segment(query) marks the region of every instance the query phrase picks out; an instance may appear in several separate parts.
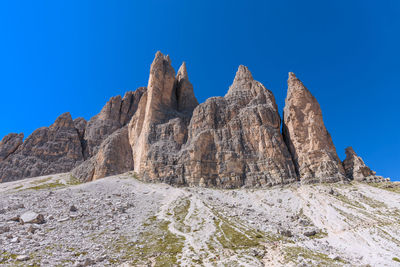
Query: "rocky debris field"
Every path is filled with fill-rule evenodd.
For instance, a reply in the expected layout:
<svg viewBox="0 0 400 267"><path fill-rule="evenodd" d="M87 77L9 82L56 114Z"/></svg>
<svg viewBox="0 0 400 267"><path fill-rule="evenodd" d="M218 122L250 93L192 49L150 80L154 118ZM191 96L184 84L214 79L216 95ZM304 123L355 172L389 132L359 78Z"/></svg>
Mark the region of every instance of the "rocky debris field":
<svg viewBox="0 0 400 267"><path fill-rule="evenodd" d="M163 184L147 184L136 179L132 172L102 179L90 183L80 184L68 173L0 184L0 266L9 266L183 266L385 266L400 266L400 186L394 183L364 184L360 183L304 185L295 184L259 189L240 189L230 190L199 188L178 188Z"/></svg>

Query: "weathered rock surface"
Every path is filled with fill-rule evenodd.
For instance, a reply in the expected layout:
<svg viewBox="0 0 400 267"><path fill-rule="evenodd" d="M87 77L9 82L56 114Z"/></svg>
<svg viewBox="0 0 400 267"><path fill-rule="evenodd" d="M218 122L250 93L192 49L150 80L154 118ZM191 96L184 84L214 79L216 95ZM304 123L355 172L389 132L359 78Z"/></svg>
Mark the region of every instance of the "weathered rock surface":
<svg viewBox="0 0 400 267"><path fill-rule="evenodd" d="M161 181L178 184L184 183L183 179L182 166L178 164L178 155L181 148L187 138L187 129L193 109L198 103L194 95L192 86L189 82L185 64L182 65L176 77L169 58L158 51L150 69L150 74L147 91L140 101L139 106L129 125L129 139L133 152L134 170L138 173L146 180L157 181Z"/></svg>
<svg viewBox="0 0 400 267"><path fill-rule="evenodd" d="M89 120L86 127L84 135L85 149L84 148L85 158L93 157L96 154L99 147L104 139L117 130L121 128L129 122L132 116L136 111L139 102L141 97L146 90L145 86L133 91L127 92L124 97L118 96L112 97L103 108L100 113Z"/></svg>
<svg viewBox="0 0 400 267"><path fill-rule="evenodd" d="M116 131L105 139L102 143L96 155L83 163L72 171L72 175L82 181L90 181L112 175L126 172L132 170L133 168L132 149L129 143L127 126L126 126Z"/></svg>
<svg viewBox="0 0 400 267"><path fill-rule="evenodd" d="M308 183L313 182L336 182L345 178L343 166L337 154L331 137L326 129L323 121L322 114L319 104L311 93L293 73L289 73L288 86L288 92L286 97L284 110L283 133L286 143L291 153L298 173L302 182Z"/></svg>
<svg viewBox="0 0 400 267"><path fill-rule="evenodd" d="M260 83L254 80L249 70L243 66L239 66L234 81L225 97L212 97L195 109L190 123L188 140L181 157L184 167L184 175L186 182L191 185L198 185L228 187L238 187L243 185L252 186L282 184L295 181L297 178L291 157L286 147L280 132L280 118L273 94Z"/></svg>
<svg viewBox="0 0 400 267"><path fill-rule="evenodd" d="M91 181L111 175L125 172L133 169L132 150L128 140L128 132L127 127L124 127L130 120L136 111L140 100L142 96L146 91L146 87L142 87L134 91L127 92L123 98L120 96L112 97L109 101L103 108L100 113L92 118L87 124L83 131L78 131L84 133L81 141L84 148L84 155L86 160L72 171L72 175L78 178L82 181Z"/></svg>
<svg viewBox="0 0 400 267"><path fill-rule="evenodd" d="M376 182L386 181L386 179L381 176L376 176L376 172L371 170L364 162L362 158L358 156L351 146L345 149L346 157L343 163L344 168L346 175L346 177L351 180L359 181Z"/></svg>
<svg viewBox="0 0 400 267"><path fill-rule="evenodd" d="M83 160L83 156L81 143L78 132L69 113L64 113L49 127L42 127L33 132L18 148L15 152L11 154L4 160L0 162L0 181L5 182L19 179L69 171Z"/></svg>
<svg viewBox="0 0 400 267"><path fill-rule="evenodd" d="M11 133L6 136L1 140L0 145L0 162L16 151L21 144L23 143L23 139L24 135L21 133L22 134Z"/></svg>

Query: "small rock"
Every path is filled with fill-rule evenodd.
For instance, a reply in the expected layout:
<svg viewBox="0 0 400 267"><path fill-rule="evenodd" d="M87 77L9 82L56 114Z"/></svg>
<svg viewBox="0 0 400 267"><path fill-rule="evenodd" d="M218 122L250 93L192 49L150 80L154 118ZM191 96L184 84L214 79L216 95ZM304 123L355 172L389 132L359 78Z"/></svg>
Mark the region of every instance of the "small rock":
<svg viewBox="0 0 400 267"><path fill-rule="evenodd" d="M8 226L0 226L0 234L2 234L10 231L10 227Z"/></svg>
<svg viewBox="0 0 400 267"><path fill-rule="evenodd" d="M15 238L12 238L10 242L13 243L18 243L19 242L19 238L17 237L13 237Z"/></svg>
<svg viewBox="0 0 400 267"><path fill-rule="evenodd" d="M318 233L314 230L309 230L311 231L307 231L303 233L305 237L306 236L308 237L316 235Z"/></svg>
<svg viewBox="0 0 400 267"><path fill-rule="evenodd" d="M291 231L290 230L282 229L278 232L282 235L288 237L292 237L293 235Z"/></svg>
<svg viewBox="0 0 400 267"><path fill-rule="evenodd" d="M16 258L16 260L21 261L26 261L30 259L31 258L27 255L18 255Z"/></svg>
<svg viewBox="0 0 400 267"><path fill-rule="evenodd" d="M34 234L37 229L31 225L30 225L27 230L28 233Z"/></svg>
<svg viewBox="0 0 400 267"><path fill-rule="evenodd" d="M73 212L77 212L77 208L73 205L71 206L70 207L70 211Z"/></svg>
<svg viewBox="0 0 400 267"><path fill-rule="evenodd" d="M16 216L11 218L8 220L11 221L19 222L20 218L19 216Z"/></svg>
<svg viewBox="0 0 400 267"><path fill-rule="evenodd" d="M44 217L42 214L39 214L32 211L29 211L21 215L19 219L21 223L31 223L42 224L45 222Z"/></svg>

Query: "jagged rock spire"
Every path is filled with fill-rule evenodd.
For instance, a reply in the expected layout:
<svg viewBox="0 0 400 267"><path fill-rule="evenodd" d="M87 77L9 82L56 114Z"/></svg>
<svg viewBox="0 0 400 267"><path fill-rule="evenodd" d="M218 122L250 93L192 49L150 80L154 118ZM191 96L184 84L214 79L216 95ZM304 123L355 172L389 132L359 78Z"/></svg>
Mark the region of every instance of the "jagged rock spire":
<svg viewBox="0 0 400 267"><path fill-rule="evenodd" d="M193 87L193 86L189 80L185 62L184 61L178 71L176 78L176 93L178 104L178 111L182 112L191 113L192 113L194 109L198 104L198 102L194 94Z"/></svg>
<svg viewBox="0 0 400 267"><path fill-rule="evenodd" d="M253 80L253 78L251 73L247 67L243 65L239 65L239 66L234 79L234 83L242 80L249 81Z"/></svg>
<svg viewBox="0 0 400 267"><path fill-rule="evenodd" d="M330 135L326 129L324 124L320 107L316 99L296 76L290 71L288 81L288 90L284 110L283 133L285 141L291 153L301 180L304 182L332 182L344 179L344 172L342 164L337 155L336 150Z"/></svg>
<svg viewBox="0 0 400 267"><path fill-rule="evenodd" d="M347 147L345 150L346 155L346 159L343 162L343 164L347 178L352 179L350 180L362 181L372 177L375 176L376 172L372 171L364 162L361 157L359 157L353 149L352 147Z"/></svg>

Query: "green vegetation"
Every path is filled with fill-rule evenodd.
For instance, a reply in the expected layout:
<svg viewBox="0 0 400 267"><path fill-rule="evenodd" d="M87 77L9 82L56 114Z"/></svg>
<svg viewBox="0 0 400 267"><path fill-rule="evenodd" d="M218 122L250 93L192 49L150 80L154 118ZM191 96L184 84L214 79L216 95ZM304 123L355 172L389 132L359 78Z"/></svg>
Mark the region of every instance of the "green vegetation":
<svg viewBox="0 0 400 267"><path fill-rule="evenodd" d="M65 186L65 184L59 182L59 180L56 181L51 183L39 184L39 185L27 188L27 190L32 189L30 190L35 190L50 189L54 188L61 187Z"/></svg>
<svg viewBox="0 0 400 267"><path fill-rule="evenodd" d="M381 189L386 190L391 192L400 193L400 184L398 183L394 183L390 182L388 183L384 182L386 183L368 183L369 186L372 186Z"/></svg>
<svg viewBox="0 0 400 267"><path fill-rule="evenodd" d="M79 179L72 175L70 175L68 182L67 180L67 185L78 185L82 183Z"/></svg>
<svg viewBox="0 0 400 267"><path fill-rule="evenodd" d="M400 262L400 259L396 257L393 257L392 260L398 262Z"/></svg>
<svg viewBox="0 0 400 267"><path fill-rule="evenodd" d="M304 258L305 260L312 261L312 266L341 266L346 263L346 262L341 259L333 259L329 258L326 254L320 252L314 251L302 247L290 246L289 246L284 248L284 258L286 262L289 262L298 263L300 257Z"/></svg>
<svg viewBox="0 0 400 267"><path fill-rule="evenodd" d="M184 224L184 221L188 213L188 211L190 207L190 200L186 199L183 199L176 204L174 209L173 210L173 214L176 220L176 228L180 231L186 233L190 232L191 231L191 227L188 225Z"/></svg>
<svg viewBox="0 0 400 267"><path fill-rule="evenodd" d="M46 177L48 178L38 179L40 180L35 180L29 183L32 184L36 185L40 184L50 181L52 178L53 177Z"/></svg>
<svg viewBox="0 0 400 267"><path fill-rule="evenodd" d="M111 260L112 265L128 261L134 266L143 264L154 263L152 266L174 266L178 264L178 256L182 251L184 242L184 238L177 236L170 232L168 228L169 222L161 220L159 220L154 216L149 218L149 222L145 224L146 230L141 233L138 242L130 242L126 236L122 236L115 242L111 245L113 250L117 253L122 253L123 255L117 259Z"/></svg>

